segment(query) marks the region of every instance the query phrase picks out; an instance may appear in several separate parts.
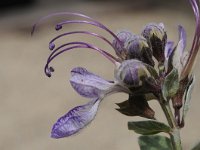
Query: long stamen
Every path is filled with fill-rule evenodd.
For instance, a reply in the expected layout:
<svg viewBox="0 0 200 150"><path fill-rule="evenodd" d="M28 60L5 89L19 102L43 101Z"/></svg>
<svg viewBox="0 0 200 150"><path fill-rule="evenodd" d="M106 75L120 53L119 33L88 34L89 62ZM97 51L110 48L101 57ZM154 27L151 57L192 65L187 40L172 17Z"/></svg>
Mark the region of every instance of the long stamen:
<svg viewBox="0 0 200 150"><path fill-rule="evenodd" d="M72 31L74 32L69 32L61 34L54 38L49 42L49 49L52 50L56 47L55 46L54 41L64 36L66 36L72 34L85 34L97 37L105 41L106 42L114 49L114 47L110 41L104 37L98 34L92 32L84 31Z"/></svg>
<svg viewBox="0 0 200 150"><path fill-rule="evenodd" d="M196 0L190 0L190 2L192 6L193 11L194 11L196 21L196 23L199 17L198 4L194 1Z"/></svg>
<svg viewBox="0 0 200 150"><path fill-rule="evenodd" d="M116 64L117 60L118 61L115 57L103 50L93 45L83 42L72 42L70 43L64 44L62 45L58 48L53 51L50 55L47 60L47 64L45 66L44 71L45 69L45 74L49 77L51 76L51 72L52 72L55 70L51 67L49 67L50 62L56 57L64 52L77 48L87 48L98 51L100 53L109 60L113 63ZM61 48L68 45L74 45L75 43L75 46L69 47L66 48L56 53L56 51L60 50L60 48Z"/></svg>
<svg viewBox="0 0 200 150"><path fill-rule="evenodd" d="M92 18L83 14L78 13L66 12L60 12L56 13L50 14L44 17L43 17L36 22L33 26L31 33L31 35L33 35L37 26L42 22L50 18L55 16L68 15L72 15L82 17L87 19L94 20Z"/></svg>
<svg viewBox="0 0 200 150"><path fill-rule="evenodd" d="M121 40L116 36L118 35L116 35L110 30L105 26L102 24L97 23L99 22L93 21L79 20L66 20L68 21L64 21L62 22L57 24L56 26L56 30L58 30L62 29L62 25L67 24L72 24L76 23L89 24L100 28L110 33L119 43L122 48L123 48L123 44Z"/></svg>
<svg viewBox="0 0 200 150"><path fill-rule="evenodd" d="M49 67L50 62L54 59L49 58L51 57L49 56L47 60L47 62L44 68L44 70L45 74L49 77L51 77L51 73L55 71L54 70L52 66ZM68 50L76 48L81 48L79 47L84 48L79 45L76 46L74 46L66 48L65 50Z"/></svg>
<svg viewBox="0 0 200 150"><path fill-rule="evenodd" d="M80 44L87 45L88 47L88 45L94 48L99 49L97 50L102 52L100 53L103 53L111 58L116 61L118 61L118 59L114 57L114 56L107 52L99 48L98 48L95 46L91 44L84 42L70 42L65 44L64 44L58 47L49 55L48 60L50 60L52 56L62 48L69 45Z"/></svg>
<svg viewBox="0 0 200 150"><path fill-rule="evenodd" d="M200 22L199 9L199 5L198 0L190 0L195 17L196 23L195 35L194 36L192 45L189 56L186 63L185 67L184 67L182 72L181 75L181 79L183 79L188 76L193 68L197 55L198 51L199 51L200 43Z"/></svg>
<svg viewBox="0 0 200 150"><path fill-rule="evenodd" d="M59 47L64 47L64 45L68 46L66 45L71 45L76 44L83 45L87 46L87 47L97 51L99 52L109 60L112 62L115 62L119 60L113 56L105 51L91 44L84 42L69 42L71 43L64 44ZM58 55L61 53L62 53L62 51L64 52L65 50L60 51L61 52L56 53L57 50L58 52L60 48L58 48L50 54L50 56L51 58L49 59L53 59ZM54 56L52 55L55 54Z"/></svg>
<svg viewBox="0 0 200 150"><path fill-rule="evenodd" d="M85 18L91 20L94 24L95 22L96 26L100 27L108 32L119 42L122 47L123 47L123 44L115 34L109 29L104 25L101 23L86 15L80 13L64 12L60 12L52 14L51 14L44 17L39 20L34 24L31 32L31 34L32 36L38 24L43 21L54 16L66 15L77 16Z"/></svg>

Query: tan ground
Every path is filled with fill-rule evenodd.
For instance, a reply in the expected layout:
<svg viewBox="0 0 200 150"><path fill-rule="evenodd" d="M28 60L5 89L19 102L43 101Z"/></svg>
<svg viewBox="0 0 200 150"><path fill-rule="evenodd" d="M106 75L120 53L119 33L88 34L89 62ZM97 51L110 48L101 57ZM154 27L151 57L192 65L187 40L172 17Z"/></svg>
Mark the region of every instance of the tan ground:
<svg viewBox="0 0 200 150"><path fill-rule="evenodd" d="M107 79L113 80L113 65L108 61L97 53L89 50L76 50L66 53L55 60L52 64L56 70L51 79L44 75L43 69L46 59L50 52L48 50L48 41L56 35L51 20L46 24L42 24L34 37L30 38L30 28L32 23L40 17L54 11L70 10L75 10L83 12L97 19L108 26L114 31L121 29L128 29L139 34L145 24L151 22L164 22L167 29L169 38L174 40L178 38L177 31L177 24L183 24L188 34L188 49L190 46L194 29L194 18L191 11L188 7L176 11L176 7L169 9L152 9L140 10L135 7L131 10L119 5L115 7L105 3L98 5L93 3L89 5L79 5L64 9L64 5L60 8L37 9L28 10L22 14L2 17L0 25L0 123L0 150L136 150L140 148L137 145L137 134L127 130L127 121L139 119L124 116L115 111L116 106L115 103L126 99L128 95L122 94L117 94L107 97L102 103L95 120L78 135L57 140L50 138L51 127L56 120L74 106L85 103L88 100L79 96L71 87L69 83L70 71L73 67L82 66L95 73ZM181 134L183 141L184 149L186 150L199 140L200 134L200 124L199 117L200 113L199 86L200 81L199 60L196 66L196 85L193 93L191 109L187 116L186 125ZM85 37L90 41L114 54L112 48L97 39ZM151 106L155 108L157 117L164 120L159 107L154 101ZM82 28L82 25L70 25L62 30L70 31ZM111 39L111 37L106 33L84 25L84 29L94 31L102 34ZM84 39L74 35L71 40L80 39ZM63 42L70 39L64 38Z"/></svg>

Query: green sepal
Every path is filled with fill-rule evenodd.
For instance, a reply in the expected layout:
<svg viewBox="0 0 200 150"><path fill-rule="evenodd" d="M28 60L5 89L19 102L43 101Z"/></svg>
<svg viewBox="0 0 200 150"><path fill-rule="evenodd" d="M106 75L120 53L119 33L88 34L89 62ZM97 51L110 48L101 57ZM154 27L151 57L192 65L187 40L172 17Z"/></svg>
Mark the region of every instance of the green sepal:
<svg viewBox="0 0 200 150"><path fill-rule="evenodd" d="M179 88L179 78L178 71L175 67L166 77L163 84L162 88L162 92L165 99L167 100L172 97L176 94Z"/></svg>
<svg viewBox="0 0 200 150"><path fill-rule="evenodd" d="M139 116L144 117L150 119L154 119L155 112L151 109L145 97L145 95L130 95L129 93L129 99L123 102L119 103L116 104L120 107L116 109L116 110L125 115L130 116Z"/></svg>
<svg viewBox="0 0 200 150"><path fill-rule="evenodd" d="M138 142L140 147L140 150L172 150L172 145L170 139L168 137L157 135L150 135L148 136L141 136L138 138Z"/></svg>
<svg viewBox="0 0 200 150"><path fill-rule="evenodd" d="M149 135L156 134L162 132L169 133L171 130L171 128L163 123L157 121L149 120L147 121L140 121L132 122L128 122L128 129L130 130L134 130L136 133L144 135Z"/></svg>
<svg viewBox="0 0 200 150"><path fill-rule="evenodd" d="M190 81L185 91L184 95L184 99L183 114L183 120L184 120L188 111L190 107L191 100L191 96L194 86L195 80L195 76L193 76Z"/></svg>

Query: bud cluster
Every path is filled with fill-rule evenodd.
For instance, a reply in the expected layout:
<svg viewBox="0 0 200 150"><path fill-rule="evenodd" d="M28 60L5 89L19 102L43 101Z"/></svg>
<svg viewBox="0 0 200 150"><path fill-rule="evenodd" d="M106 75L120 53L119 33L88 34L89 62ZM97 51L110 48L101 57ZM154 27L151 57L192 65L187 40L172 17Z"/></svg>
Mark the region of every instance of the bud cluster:
<svg viewBox="0 0 200 150"><path fill-rule="evenodd" d="M167 41L167 34L164 27L163 23L155 24L157 23L151 23L146 25L140 35L136 35L128 31L122 31L117 34L117 36L122 43L121 46L117 40L113 40L113 45L116 53L122 62L118 65L115 71L115 76L116 80L122 84L130 89L131 93L131 98L128 99L129 103L127 104L133 103L135 107L140 107L136 102L138 97L142 97L141 101L144 101L145 95L150 93L154 95L156 99L161 102L164 98L167 101L172 100L173 107L174 107L176 122L180 128L183 124L180 119L180 110L183 105L183 101L187 98L183 97L188 93L189 86L191 86L190 82L193 81L193 76L186 76L186 78L181 78L181 74L185 64L187 60L185 55L186 35L184 28L181 26L179 26L179 41L176 47L174 47L174 42L170 41ZM149 114L142 111L139 113L134 111L130 111L130 104L125 108L120 107L119 111L124 114L135 115L143 116L147 118L153 118L152 114L154 113ZM151 108L147 105L143 110L150 110ZM145 103L148 104L147 99Z"/></svg>
<svg viewBox="0 0 200 150"><path fill-rule="evenodd" d="M130 32L125 30L121 31L116 34L119 39L122 42L123 46L123 48L117 40L113 40L113 45L115 49L117 55L118 55L122 62L118 68L116 70L115 77L126 85L130 87L142 87L146 81L147 79L151 78L155 80L156 80L155 76L157 76L157 72L155 66L155 59L160 65L160 63L164 64L165 56L165 52L164 52L167 39L167 36L162 23L158 24L152 23L147 25L146 25L141 34L142 35L134 35L134 34Z"/></svg>
<svg viewBox="0 0 200 150"><path fill-rule="evenodd" d="M137 59L152 66L154 66L155 62L154 63L153 56L157 59L157 61L163 63L165 58L164 52L167 39L167 35L164 29L164 25L162 23L158 24L153 23L146 25L141 34L142 35L135 35L132 33L128 31L120 31L117 35L117 36L123 44L123 48L117 40L113 40L113 45L115 49L116 53L122 60L133 59Z"/></svg>
<svg viewBox="0 0 200 150"><path fill-rule="evenodd" d="M116 53L122 62L118 65L115 71L115 77L117 81L127 87L132 91L131 98L129 103L134 103L135 107L140 107L134 102L139 97L143 97L143 101L145 100L147 104L148 104L144 94L151 93L156 96L158 95L157 92L161 91L160 76L159 78L155 63L164 65L165 57L165 47L167 39L167 35L165 31L163 23L158 24L152 23L147 25L146 25L140 35L136 35L130 32L125 30L121 31L116 34L119 39L122 43L121 45L115 38L112 43ZM143 117L150 118L154 118L153 117L151 112L151 117L150 114L142 112L136 115L140 115L139 116L143 115ZM124 111L129 109L123 109L123 110L123 114L127 114L131 115L130 112L124 112ZM151 109L149 105L144 105L147 106L143 109L146 110Z"/></svg>

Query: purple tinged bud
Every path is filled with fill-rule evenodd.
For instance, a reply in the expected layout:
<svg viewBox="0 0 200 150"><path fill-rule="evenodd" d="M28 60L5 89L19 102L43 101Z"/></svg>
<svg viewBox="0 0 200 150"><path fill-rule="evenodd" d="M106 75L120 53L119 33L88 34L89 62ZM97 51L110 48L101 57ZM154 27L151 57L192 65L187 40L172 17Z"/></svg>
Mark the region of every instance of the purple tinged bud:
<svg viewBox="0 0 200 150"><path fill-rule="evenodd" d="M55 27L55 31L56 29L57 31L61 29L62 29L62 25L57 24Z"/></svg>
<svg viewBox="0 0 200 150"><path fill-rule="evenodd" d="M52 50L55 48L55 44L53 43L49 43L49 49Z"/></svg>
<svg viewBox="0 0 200 150"><path fill-rule="evenodd" d="M115 48L116 53L120 58L125 59L126 59L126 52L124 48L124 47L121 46L119 42L115 39L114 39L112 43L114 48ZM118 38L123 44L124 46L126 42L131 38L133 34L131 32L124 30L122 31L121 31L116 34Z"/></svg>
<svg viewBox="0 0 200 150"><path fill-rule="evenodd" d="M164 26L161 22L160 24L151 23L147 25L146 25L143 31L142 30L142 35L146 38L149 45L152 49L153 51L153 55L158 61L163 63L165 59L164 51L165 49L165 45L167 41L167 36L166 32L164 28Z"/></svg>
<svg viewBox="0 0 200 150"><path fill-rule="evenodd" d="M147 42L147 41L144 37L137 35L133 35L131 32L124 30L117 33L117 36L122 43L123 43L124 47L121 47L120 43L115 39L114 41L113 39L113 43L112 43L118 56L123 60L132 59L137 59L142 61L146 63L152 65L150 66L154 66L154 62L152 58L153 54L153 53Z"/></svg>
<svg viewBox="0 0 200 150"><path fill-rule="evenodd" d="M130 59L132 60L127 60L123 61L119 67L115 70L115 77L117 80L119 82L126 85L126 86L131 87L139 87L143 85L143 83L144 79L148 77L152 77L152 76L149 70L148 71L148 66L140 61L134 59Z"/></svg>
<svg viewBox="0 0 200 150"><path fill-rule="evenodd" d="M153 55L153 53L147 42L147 41L143 36L137 35L132 36L128 41L127 41L125 45L125 49L127 50L127 59L136 59L140 60L145 63L150 64L148 65L154 66Z"/></svg>

